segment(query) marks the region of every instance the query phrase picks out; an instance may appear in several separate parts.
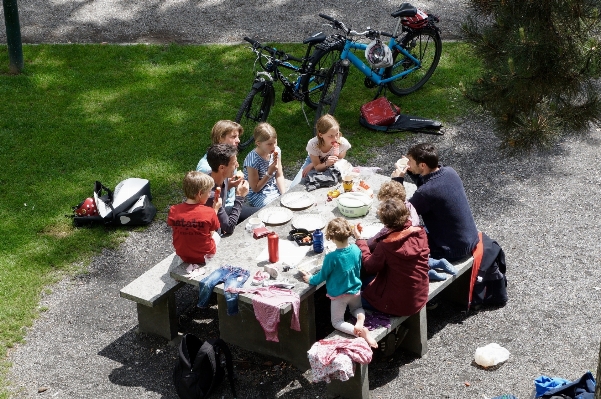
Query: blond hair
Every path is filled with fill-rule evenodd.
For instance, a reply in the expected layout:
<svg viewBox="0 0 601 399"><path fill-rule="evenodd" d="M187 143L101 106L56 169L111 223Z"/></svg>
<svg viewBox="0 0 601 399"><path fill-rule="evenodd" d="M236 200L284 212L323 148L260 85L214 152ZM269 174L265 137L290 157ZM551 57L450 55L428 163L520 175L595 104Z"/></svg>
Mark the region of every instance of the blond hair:
<svg viewBox="0 0 601 399"><path fill-rule="evenodd" d="M328 241L334 239L341 242L346 240L353 234L352 227L346 219L341 217L337 217L329 222L326 228L325 236Z"/></svg>
<svg viewBox="0 0 601 399"><path fill-rule="evenodd" d="M221 140L225 138L230 132L234 131L238 131L240 136L242 136L244 130L242 126L238 123L230 120L218 120L214 125L211 132L211 136L212 144L217 144L221 143Z"/></svg>
<svg viewBox="0 0 601 399"><path fill-rule="evenodd" d="M316 127L318 140L318 146L321 147L325 144L325 142L321 135L327 133L331 129L336 127L340 130L340 126L336 119L330 114L326 114L321 116L316 123ZM342 135L340 132L340 138Z"/></svg>
<svg viewBox="0 0 601 399"><path fill-rule="evenodd" d="M390 180L382 184L379 191L377 196L378 200L382 202L388 199L398 199L404 202L406 199L406 192L403 184L399 182L394 180Z"/></svg>
<svg viewBox="0 0 601 399"><path fill-rule="evenodd" d="M277 139L277 134L274 128L270 124L266 122L262 122L256 126L254 130L253 135L255 142L264 142L269 140L273 138Z"/></svg>
<svg viewBox="0 0 601 399"><path fill-rule="evenodd" d="M185 196L189 199L195 199L198 194L203 194L209 191L213 188L215 184L213 178L210 176L201 172L195 171L189 171L185 176L183 182L183 188Z"/></svg>

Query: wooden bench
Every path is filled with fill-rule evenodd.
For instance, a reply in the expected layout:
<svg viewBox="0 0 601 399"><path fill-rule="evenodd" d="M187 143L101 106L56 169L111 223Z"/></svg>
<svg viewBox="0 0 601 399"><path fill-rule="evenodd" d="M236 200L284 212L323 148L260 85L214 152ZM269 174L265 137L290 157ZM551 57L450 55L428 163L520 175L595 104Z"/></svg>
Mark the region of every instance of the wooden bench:
<svg viewBox="0 0 601 399"><path fill-rule="evenodd" d="M178 325L175 306L175 291L185 284L174 280L170 275L171 270L180 265L183 261L174 253L166 258L120 290L120 296L136 302L139 327L137 331L141 332L155 334L171 340L178 336Z"/></svg>
<svg viewBox="0 0 601 399"><path fill-rule="evenodd" d="M425 305L420 312L411 316L398 317L390 316L390 328L380 327L370 332L379 343L384 342L386 347L384 355L391 356L397 348L402 348L416 354L421 358L427 351L427 321ZM465 273L471 270L474 259L470 257L462 261L453 263L457 270L457 274L449 277L443 281L430 283L428 299L429 301L444 292L445 298L467 304L470 277L472 273ZM347 381L333 380L327 386L328 394L348 399L369 399L368 365L355 364L355 375ZM325 339L348 338L356 338L336 330Z"/></svg>

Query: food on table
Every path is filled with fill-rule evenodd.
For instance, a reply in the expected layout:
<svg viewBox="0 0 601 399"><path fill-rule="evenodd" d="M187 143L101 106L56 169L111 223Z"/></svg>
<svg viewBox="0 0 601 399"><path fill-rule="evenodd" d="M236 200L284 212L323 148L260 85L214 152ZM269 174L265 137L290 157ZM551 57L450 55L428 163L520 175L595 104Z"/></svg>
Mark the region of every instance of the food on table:
<svg viewBox="0 0 601 399"><path fill-rule="evenodd" d="M360 187L366 190L370 189L370 186L363 180L361 180L359 184Z"/></svg>
<svg viewBox="0 0 601 399"><path fill-rule="evenodd" d="M329 196L327 197L333 198L337 198L340 194L341 193L337 190L331 190L333 191L329 191L327 195Z"/></svg>

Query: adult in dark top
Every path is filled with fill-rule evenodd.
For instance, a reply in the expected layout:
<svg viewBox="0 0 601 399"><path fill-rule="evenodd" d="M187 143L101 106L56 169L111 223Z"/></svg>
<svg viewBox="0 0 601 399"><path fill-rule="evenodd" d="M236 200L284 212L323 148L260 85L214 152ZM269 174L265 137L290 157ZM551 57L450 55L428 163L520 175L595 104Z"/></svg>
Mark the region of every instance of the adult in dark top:
<svg viewBox="0 0 601 399"><path fill-rule="evenodd" d="M392 178L402 183L406 174L410 177L418 187L409 201L422 218L428 234L428 241L432 258L437 259L444 258L451 262L456 261L471 255L479 240L477 228L460 178L454 169L440 164L436 149L432 144L422 143L411 148L407 153L408 163L406 167L402 169L397 168L392 174Z"/></svg>
<svg viewBox="0 0 601 399"><path fill-rule="evenodd" d="M241 177L238 178L244 180L236 185L236 193L234 204L231 208L225 208L226 199L229 188L229 183L234 179L235 173L239 165L237 161L237 149L234 145L228 144L215 144L208 148L207 157L207 161L211 168L210 176L214 179L215 184L205 205L212 207L216 190L219 187L223 205L218 209L217 214L220 224L221 234L232 234L237 224L244 220L258 209L256 208L243 205L244 199L248 193L249 189L249 183Z"/></svg>

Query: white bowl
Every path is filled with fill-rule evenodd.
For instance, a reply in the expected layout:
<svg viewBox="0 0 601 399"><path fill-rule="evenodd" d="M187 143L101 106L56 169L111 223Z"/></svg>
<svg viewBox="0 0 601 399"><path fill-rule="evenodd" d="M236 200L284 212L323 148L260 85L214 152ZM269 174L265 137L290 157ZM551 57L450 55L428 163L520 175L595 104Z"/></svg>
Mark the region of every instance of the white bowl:
<svg viewBox="0 0 601 399"><path fill-rule="evenodd" d="M337 199L338 207L343 216L350 217L359 217L363 216L367 214L373 201L371 197L365 193L359 192L350 192L341 194Z"/></svg>

